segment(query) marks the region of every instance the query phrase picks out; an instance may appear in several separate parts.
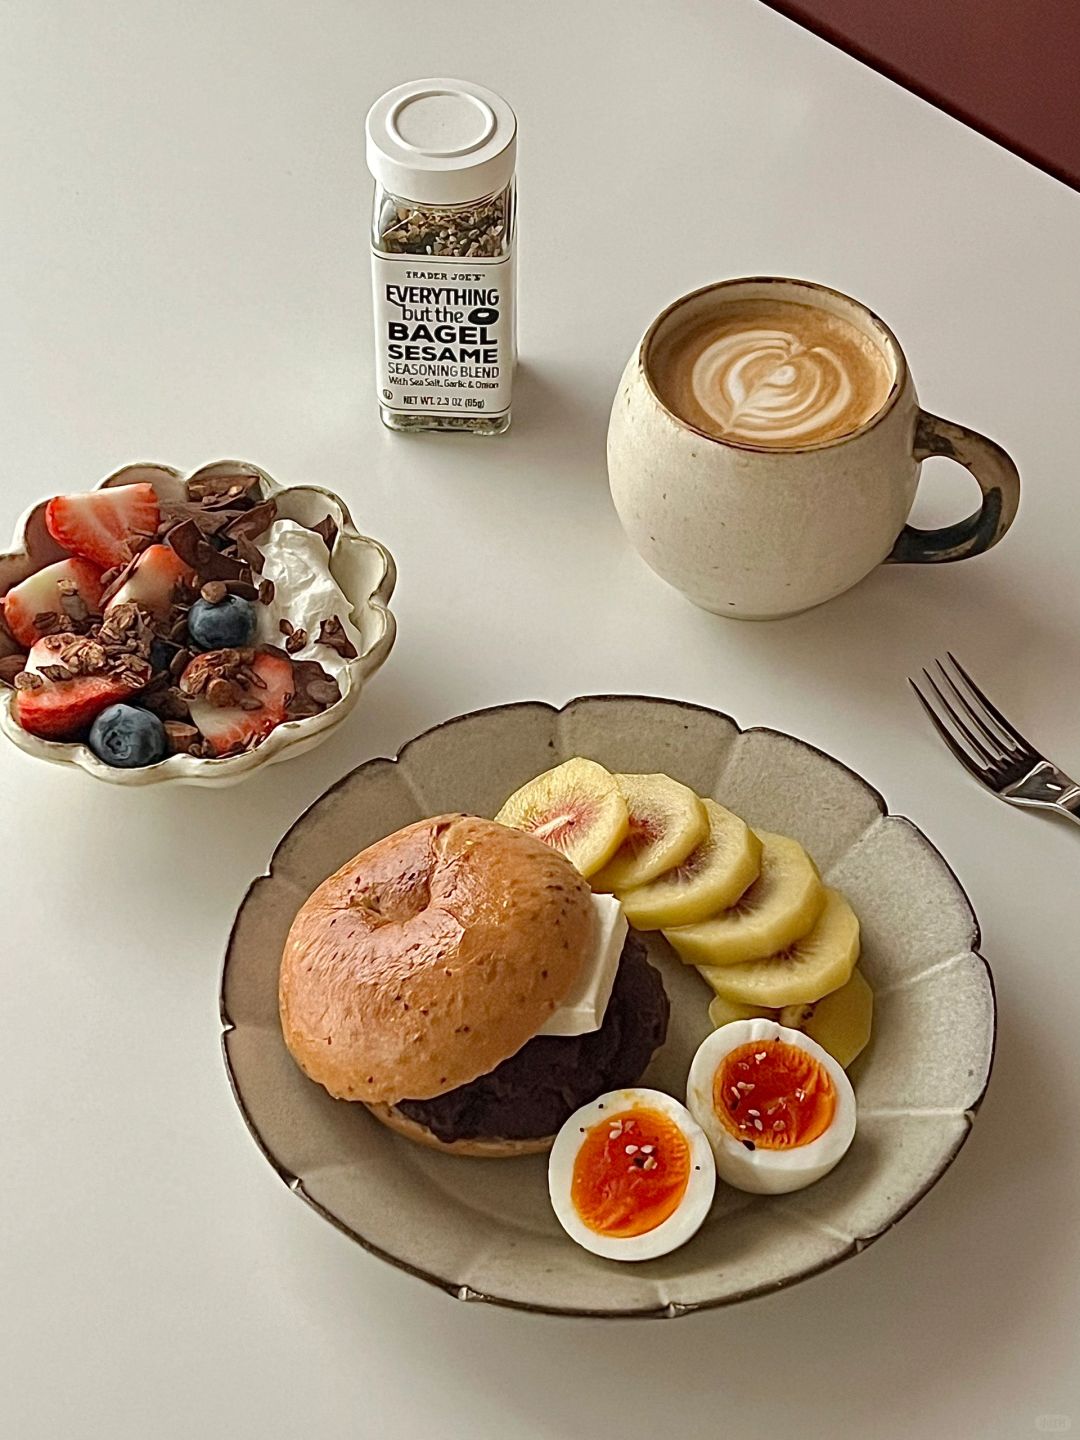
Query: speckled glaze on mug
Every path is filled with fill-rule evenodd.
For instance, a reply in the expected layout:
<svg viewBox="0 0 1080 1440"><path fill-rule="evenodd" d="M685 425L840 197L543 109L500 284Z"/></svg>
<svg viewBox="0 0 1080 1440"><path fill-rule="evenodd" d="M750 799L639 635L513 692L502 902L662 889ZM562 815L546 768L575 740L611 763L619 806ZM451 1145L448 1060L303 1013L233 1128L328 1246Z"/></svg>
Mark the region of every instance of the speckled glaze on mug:
<svg viewBox="0 0 1080 1440"><path fill-rule="evenodd" d="M848 590L881 563L939 563L981 554L1000 540L1016 516L1020 484L1015 464L999 446L974 431L922 411L903 351L889 328L859 302L826 287L801 280L761 277L718 282L679 299L654 320L626 366L613 405L606 446L612 499L628 537L650 568L701 608L735 619L770 619L801 612ZM667 326L704 316L726 300L771 300L810 304L847 320L881 346L894 378L882 408L857 429L834 439L783 449L714 438L670 411L660 399L649 369L650 347ZM966 466L984 494L980 510L962 522L929 532L906 525L918 483L921 460L939 454Z"/></svg>

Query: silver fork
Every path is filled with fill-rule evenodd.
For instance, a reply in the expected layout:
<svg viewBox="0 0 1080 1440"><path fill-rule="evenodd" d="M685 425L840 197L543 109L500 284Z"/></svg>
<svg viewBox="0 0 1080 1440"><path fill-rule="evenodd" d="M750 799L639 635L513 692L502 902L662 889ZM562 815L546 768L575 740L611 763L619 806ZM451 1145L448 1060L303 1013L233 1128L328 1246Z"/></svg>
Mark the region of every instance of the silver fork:
<svg viewBox="0 0 1080 1440"><path fill-rule="evenodd" d="M940 660L935 661L944 689L925 667L922 673L937 702L933 704L914 679L908 678L919 700L941 738L965 769L999 798L1016 806L1048 810L1080 823L1080 786L1040 753L1025 739L979 688L950 651L951 672Z"/></svg>

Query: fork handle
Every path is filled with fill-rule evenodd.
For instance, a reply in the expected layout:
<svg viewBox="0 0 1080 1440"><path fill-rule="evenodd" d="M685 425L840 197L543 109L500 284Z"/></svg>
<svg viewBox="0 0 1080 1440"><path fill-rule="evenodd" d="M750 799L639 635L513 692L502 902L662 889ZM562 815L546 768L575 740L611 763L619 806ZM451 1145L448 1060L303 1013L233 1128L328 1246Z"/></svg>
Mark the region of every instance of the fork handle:
<svg viewBox="0 0 1080 1440"><path fill-rule="evenodd" d="M1020 479L1015 463L999 445L975 431L921 410L916 423L913 453L918 462L931 456L944 456L964 466L976 479L984 496L979 510L959 523L933 530L924 530L905 525L886 563L943 563L967 558L988 551L1003 537L1015 517L1019 503Z"/></svg>

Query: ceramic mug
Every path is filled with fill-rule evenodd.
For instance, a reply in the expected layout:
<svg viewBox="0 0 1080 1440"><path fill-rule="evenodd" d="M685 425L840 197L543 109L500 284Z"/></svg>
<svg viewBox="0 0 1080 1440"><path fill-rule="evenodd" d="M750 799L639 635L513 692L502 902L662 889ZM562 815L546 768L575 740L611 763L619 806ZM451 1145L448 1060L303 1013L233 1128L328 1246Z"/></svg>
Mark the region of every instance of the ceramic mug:
<svg viewBox="0 0 1080 1440"><path fill-rule="evenodd" d="M613 502L629 539L653 570L704 610L741 619L777 618L813 607L849 589L881 563L942 563L981 554L1000 541L1016 516L1020 484L1016 465L998 445L974 431L921 410L903 351L889 328L861 303L827 287L799 280L765 277L718 282L680 298L657 317L627 364L613 404L606 447ZM844 318L881 347L893 380L886 399L872 417L849 434L795 448L781 449L715 438L677 416L662 403L650 375L650 350L668 325L707 317L715 306L727 300L761 299L809 304ZM969 469L983 492L979 511L959 523L928 532L907 525L923 458L944 455Z"/></svg>

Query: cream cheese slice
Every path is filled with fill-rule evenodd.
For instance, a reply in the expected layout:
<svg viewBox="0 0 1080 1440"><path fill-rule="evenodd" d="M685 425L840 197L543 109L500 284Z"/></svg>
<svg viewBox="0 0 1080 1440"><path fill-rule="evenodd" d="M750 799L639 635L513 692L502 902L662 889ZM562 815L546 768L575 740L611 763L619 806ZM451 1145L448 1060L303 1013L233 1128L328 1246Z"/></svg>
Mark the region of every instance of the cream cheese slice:
<svg viewBox="0 0 1080 1440"><path fill-rule="evenodd" d="M538 1035L564 1036L588 1033L601 1028L628 930L628 926L619 903L612 895L594 893L592 900L597 916L597 938L592 957L582 968L575 985L562 1004L537 1031Z"/></svg>

